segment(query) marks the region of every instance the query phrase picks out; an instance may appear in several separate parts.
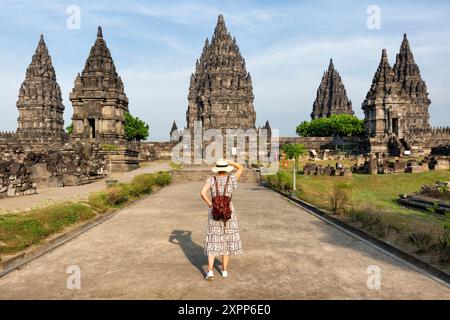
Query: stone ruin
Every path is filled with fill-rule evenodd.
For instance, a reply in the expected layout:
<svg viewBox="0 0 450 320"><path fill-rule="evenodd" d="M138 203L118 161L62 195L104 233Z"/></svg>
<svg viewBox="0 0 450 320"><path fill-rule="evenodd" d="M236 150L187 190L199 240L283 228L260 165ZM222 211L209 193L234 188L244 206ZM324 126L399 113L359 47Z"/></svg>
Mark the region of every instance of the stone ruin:
<svg viewBox="0 0 450 320"><path fill-rule="evenodd" d="M73 123L73 134L69 136L65 131L63 117L64 107L60 89L50 55L42 34L26 74L25 79L20 88L17 106L19 112L17 132L0 132L0 197L34 194L37 186L51 187L81 185L103 177L109 172L109 163L113 167L113 171L127 171L139 167L139 146L135 143L126 141L124 131L124 116L128 109L128 100L125 94L122 81L117 73L110 53L103 38L102 31L99 26L96 41L87 60L82 74L77 76L74 88L70 96L74 108Z"/></svg>
<svg viewBox="0 0 450 320"><path fill-rule="evenodd" d="M0 197L9 197L34 194L37 187L58 187L82 185L93 181L105 177L107 173L104 169L107 164L107 158L101 154L101 147L97 144L84 144L79 143L68 143L63 146L59 146L42 151L35 151L25 152L21 149L16 149L10 152L3 153L0 159Z"/></svg>
<svg viewBox="0 0 450 320"><path fill-rule="evenodd" d="M345 168L343 164L338 162L337 162L334 167L330 165L325 166L323 165L312 163L306 163L303 169L303 173L306 175L315 175L336 176L348 176L346 177L352 176L352 172L349 168Z"/></svg>
<svg viewBox="0 0 450 320"><path fill-rule="evenodd" d="M361 149L365 153L382 153L389 157L396 157L406 155L416 156L429 154L431 149L440 145L450 143L450 128L431 128L429 122L429 108L431 103L425 82L421 76L419 68L415 60L405 33L399 52L396 57L396 62L392 68L389 63L386 49L383 49L380 63L373 79L371 87L362 106L365 116L364 120L367 133L367 138Z"/></svg>
<svg viewBox="0 0 450 320"><path fill-rule="evenodd" d="M426 172L432 170L450 170L450 157L440 156L433 156L431 155L426 157L422 160L394 158L382 158L375 155L368 155L366 156L357 157L357 163L352 166L352 172L364 174L382 174L405 173L417 173Z"/></svg>
<svg viewBox="0 0 450 320"><path fill-rule="evenodd" d="M434 184L427 184L423 185L419 191L411 194L404 194L399 196L399 203L412 207L424 210L431 213L446 214L450 214L450 182L439 182L439 181Z"/></svg>
<svg viewBox="0 0 450 320"><path fill-rule="evenodd" d="M444 156L429 156L420 161L412 159L405 160L396 158L379 158L373 155L362 156L349 158L357 161L351 168L345 168L342 163L336 162L334 167L330 165L323 165L315 163L306 163L303 169L304 175L346 176L350 176L354 173L363 174L383 174L406 173L417 173L426 172L432 170L441 170L446 171L450 170L450 157Z"/></svg>

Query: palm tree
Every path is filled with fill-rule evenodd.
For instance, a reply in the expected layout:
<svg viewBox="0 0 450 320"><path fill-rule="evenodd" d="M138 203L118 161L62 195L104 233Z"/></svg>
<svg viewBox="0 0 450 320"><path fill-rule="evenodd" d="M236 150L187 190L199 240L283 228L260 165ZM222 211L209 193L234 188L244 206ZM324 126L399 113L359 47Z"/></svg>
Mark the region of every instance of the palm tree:
<svg viewBox="0 0 450 320"><path fill-rule="evenodd" d="M297 190L296 189L296 171L298 171L298 158L302 155L303 155L307 154L307 150L305 146L302 144L284 144L282 148L288 159L294 159L293 174L293 191Z"/></svg>

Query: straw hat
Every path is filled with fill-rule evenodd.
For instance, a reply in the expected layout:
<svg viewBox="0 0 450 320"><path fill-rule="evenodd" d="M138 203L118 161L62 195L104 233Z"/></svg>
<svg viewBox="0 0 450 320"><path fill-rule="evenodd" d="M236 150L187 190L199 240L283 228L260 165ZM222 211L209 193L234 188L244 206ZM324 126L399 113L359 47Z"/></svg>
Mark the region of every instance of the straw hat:
<svg viewBox="0 0 450 320"><path fill-rule="evenodd" d="M211 169L212 171L217 173L218 172L231 172L234 168L234 167L229 165L226 160L222 159L219 159L216 163L216 165Z"/></svg>

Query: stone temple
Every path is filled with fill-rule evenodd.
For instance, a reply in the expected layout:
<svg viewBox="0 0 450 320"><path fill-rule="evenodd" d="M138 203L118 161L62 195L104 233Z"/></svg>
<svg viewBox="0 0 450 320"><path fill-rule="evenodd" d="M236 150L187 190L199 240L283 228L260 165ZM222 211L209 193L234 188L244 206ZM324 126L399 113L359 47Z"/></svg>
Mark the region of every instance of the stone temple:
<svg viewBox="0 0 450 320"><path fill-rule="evenodd" d="M73 118L73 128L72 139L77 140L93 140L106 143L124 142L126 140L124 131L125 123L125 113L128 112L128 99L124 91L124 86L122 81L116 70L115 65L103 36L101 27L98 27L97 38L91 49L82 73L77 75L74 87L70 97L74 109Z"/></svg>
<svg viewBox="0 0 450 320"><path fill-rule="evenodd" d="M354 115L352 108L352 102L348 99L346 91L340 75L335 68L332 59L330 59L329 67L324 73L319 88L318 87L316 98L313 105L313 110L311 114L311 119L313 120L319 118L329 117L334 114L345 114Z"/></svg>
<svg viewBox="0 0 450 320"><path fill-rule="evenodd" d="M237 128L244 129L255 128L256 115L253 104L254 97L251 77L246 69L246 65L235 39L231 37L225 25L224 17L220 14L211 42L206 40L200 59L197 61L195 73L191 75L188 99L189 103L186 118L188 129L193 129L195 121L201 121L204 129L220 129Z"/></svg>
<svg viewBox="0 0 450 320"><path fill-rule="evenodd" d="M414 145L417 141L419 132L425 134L431 130L429 122L429 107L431 102L428 97L427 87L421 76L419 68L415 62L406 34L405 33L394 67L390 66L386 50L383 49L380 63L373 79L371 87L362 106L364 111L366 128L370 141L369 152L374 154L378 152L395 156L406 150L417 149Z"/></svg>
<svg viewBox="0 0 450 320"><path fill-rule="evenodd" d="M28 140L52 143L59 142L63 142L66 138L63 116L64 108L61 95L61 90L57 82L54 68L47 48L43 36L41 35L36 51L32 58L32 60L26 71L25 79L20 87L17 105L19 112L17 134L23 140Z"/></svg>

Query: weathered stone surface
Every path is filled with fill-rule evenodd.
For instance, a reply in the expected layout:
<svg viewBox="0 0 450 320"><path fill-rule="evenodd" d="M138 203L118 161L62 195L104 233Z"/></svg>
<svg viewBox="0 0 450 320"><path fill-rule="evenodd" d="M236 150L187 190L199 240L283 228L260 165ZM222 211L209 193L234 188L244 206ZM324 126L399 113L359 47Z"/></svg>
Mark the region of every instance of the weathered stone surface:
<svg viewBox="0 0 450 320"><path fill-rule="evenodd" d="M382 57L370 89L362 106L365 116L365 123L368 139L363 151L373 153L381 153L387 156L402 156L406 150L412 155L425 155L430 153L431 149L440 145L450 143L450 128L431 128L429 124L429 107L431 102L429 98L426 85L421 77L419 68L415 62L406 34L405 35L393 69L389 63L386 50L383 49Z"/></svg>
<svg viewBox="0 0 450 320"><path fill-rule="evenodd" d="M334 114L348 114L353 115L352 104L348 97L340 75L336 70L331 59L328 69L324 74L317 92L316 98L313 105L313 110L311 114L311 118L314 119L326 117L329 117Z"/></svg>
<svg viewBox="0 0 450 320"><path fill-rule="evenodd" d="M200 60L197 61L195 73L191 75L188 100L189 104L186 115L188 129L193 129L195 121L201 121L204 129L215 129L238 128L242 129L255 128L256 114L253 105L254 96L251 77L246 68L245 62L242 57L235 39L231 37L225 25L224 17L220 14L211 42L207 38Z"/></svg>
<svg viewBox="0 0 450 320"><path fill-rule="evenodd" d="M9 188L7 191L7 196L10 197L14 197L16 195L16 191L15 188Z"/></svg>
<svg viewBox="0 0 450 320"><path fill-rule="evenodd" d="M55 142L64 140L65 136L63 115L64 107L62 102L61 91L56 79L56 75L52 62L42 34L36 50L36 51L26 72L26 77L19 90L19 98L17 102L17 106L19 113L17 134L32 135L36 138L46 136L51 136Z"/></svg>
<svg viewBox="0 0 450 320"><path fill-rule="evenodd" d="M405 124L405 128L409 129L420 128L428 128L430 115L428 110L431 103L430 99L428 97L427 87L421 76L419 68L415 62L406 34L405 34L400 48L400 52L397 54L395 63L393 69L395 76L395 80L400 86L400 95L407 95L411 100L408 107L408 112L404 112L403 116Z"/></svg>
<svg viewBox="0 0 450 320"><path fill-rule="evenodd" d="M91 50L82 73L77 75L75 81L75 85L70 95L70 99L74 109L74 113L72 118L73 124L72 140L94 140L106 143L124 142L126 140L124 131L125 123L125 113L128 112L128 99L124 91L124 86L122 81L116 70L113 59L104 39L101 27L98 27L97 39Z"/></svg>
<svg viewBox="0 0 450 320"><path fill-rule="evenodd" d="M26 195L35 193L38 186L60 187L66 185L80 185L105 176L106 157L101 152L98 144L67 143L54 149L51 148L46 151L40 152L28 152L18 149L16 153L11 153L7 156L3 155L0 156L0 168L2 175L0 182L0 190L8 189L8 196Z"/></svg>

